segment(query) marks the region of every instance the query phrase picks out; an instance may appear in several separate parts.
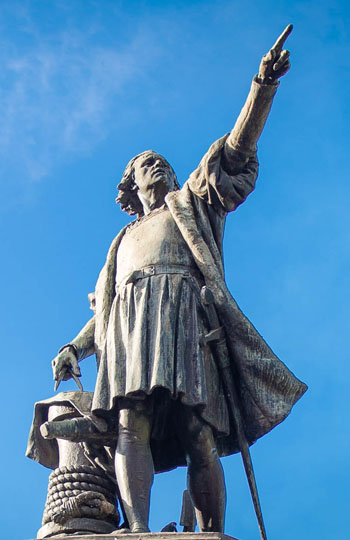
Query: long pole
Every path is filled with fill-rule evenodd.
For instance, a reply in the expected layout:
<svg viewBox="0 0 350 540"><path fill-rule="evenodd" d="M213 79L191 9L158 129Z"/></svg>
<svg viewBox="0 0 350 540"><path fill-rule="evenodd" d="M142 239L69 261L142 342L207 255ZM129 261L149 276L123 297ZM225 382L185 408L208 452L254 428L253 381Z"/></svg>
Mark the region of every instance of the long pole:
<svg viewBox="0 0 350 540"><path fill-rule="evenodd" d="M266 531L263 519L262 513L253 466L248 443L244 431L238 398L231 370L231 368L225 367L221 372L223 376L223 380L227 398L230 404L230 408L237 432L238 443L250 490L262 540L267 540Z"/></svg>
<svg viewBox="0 0 350 540"><path fill-rule="evenodd" d="M214 299L212 293L207 287L203 287L201 291L201 302L206 305L207 311L208 321L212 331L206 337L205 341L209 342L213 340L215 343L215 356L222 379L227 399L229 403L229 410L236 428L238 444L247 478L262 540L267 540L266 531L263 519L254 471L247 439L244 430L239 399L233 375L225 338L222 336L218 339L218 335L222 329L214 305Z"/></svg>

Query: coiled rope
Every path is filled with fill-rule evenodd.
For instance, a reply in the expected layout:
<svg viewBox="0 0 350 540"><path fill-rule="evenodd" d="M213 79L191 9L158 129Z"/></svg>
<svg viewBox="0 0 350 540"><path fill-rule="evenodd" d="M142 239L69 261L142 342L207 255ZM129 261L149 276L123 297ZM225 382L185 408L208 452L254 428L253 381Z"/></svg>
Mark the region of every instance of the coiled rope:
<svg viewBox="0 0 350 540"><path fill-rule="evenodd" d="M48 491L42 523L43 525L49 522L63 523L68 519L74 517L88 517L98 519L104 519L112 522L118 526L119 520L119 514L116 508L116 485L111 480L107 478L103 470L97 468L86 466L78 466L74 468L62 467L54 470L49 477L49 484Z"/></svg>

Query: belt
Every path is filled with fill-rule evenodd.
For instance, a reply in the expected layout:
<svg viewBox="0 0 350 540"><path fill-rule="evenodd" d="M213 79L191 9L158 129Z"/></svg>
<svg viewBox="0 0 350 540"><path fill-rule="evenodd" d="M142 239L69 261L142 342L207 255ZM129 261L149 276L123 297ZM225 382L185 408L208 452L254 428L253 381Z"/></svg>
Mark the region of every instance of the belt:
<svg viewBox="0 0 350 540"><path fill-rule="evenodd" d="M150 265L138 270L134 271L116 285L116 288L136 282L137 280L156 275L167 274L178 274L190 278L189 281L196 296L198 305L205 313L208 319L207 305L214 302L212 294L206 286L204 286L200 289L201 285L195 282L191 278L203 278L200 272L195 268L183 265L158 265ZM216 325L216 328L212 329L205 335L199 335L200 343L204 344L213 341L222 341L225 337L224 327ZM211 328L213 321L208 320L209 325ZM207 296L209 296L210 301L208 301Z"/></svg>
<svg viewBox="0 0 350 540"><path fill-rule="evenodd" d="M156 275L167 274L180 274L185 277L196 277L200 278L202 277L199 271L195 268L189 266L181 265L168 265L159 264L155 265L150 265L138 270L132 272L117 285L117 287L126 285L132 283L136 282L137 280Z"/></svg>

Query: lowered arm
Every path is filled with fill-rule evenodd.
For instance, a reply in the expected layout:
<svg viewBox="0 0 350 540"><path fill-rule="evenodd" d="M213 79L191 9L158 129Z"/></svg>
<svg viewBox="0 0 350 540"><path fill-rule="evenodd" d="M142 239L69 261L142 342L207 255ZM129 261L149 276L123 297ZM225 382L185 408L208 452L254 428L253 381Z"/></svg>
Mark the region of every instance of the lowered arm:
<svg viewBox="0 0 350 540"><path fill-rule="evenodd" d="M53 377L56 381L60 379L61 372L64 372L63 380L67 380L71 378L73 373L78 377L82 376L78 362L80 361L96 352L95 339L95 316L93 316L80 331L74 339L60 349L56 357L52 360Z"/></svg>

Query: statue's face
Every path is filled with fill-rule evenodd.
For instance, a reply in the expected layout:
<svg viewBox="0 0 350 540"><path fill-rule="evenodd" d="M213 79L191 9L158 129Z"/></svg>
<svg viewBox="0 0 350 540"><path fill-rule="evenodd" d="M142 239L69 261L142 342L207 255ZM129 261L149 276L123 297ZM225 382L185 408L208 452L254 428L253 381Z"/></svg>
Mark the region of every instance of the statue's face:
<svg viewBox="0 0 350 540"><path fill-rule="evenodd" d="M174 189L174 177L173 172L163 157L158 154L150 152L139 157L134 164L134 169L135 183L139 189L140 193L144 193L151 189L158 189L162 192L167 192Z"/></svg>

